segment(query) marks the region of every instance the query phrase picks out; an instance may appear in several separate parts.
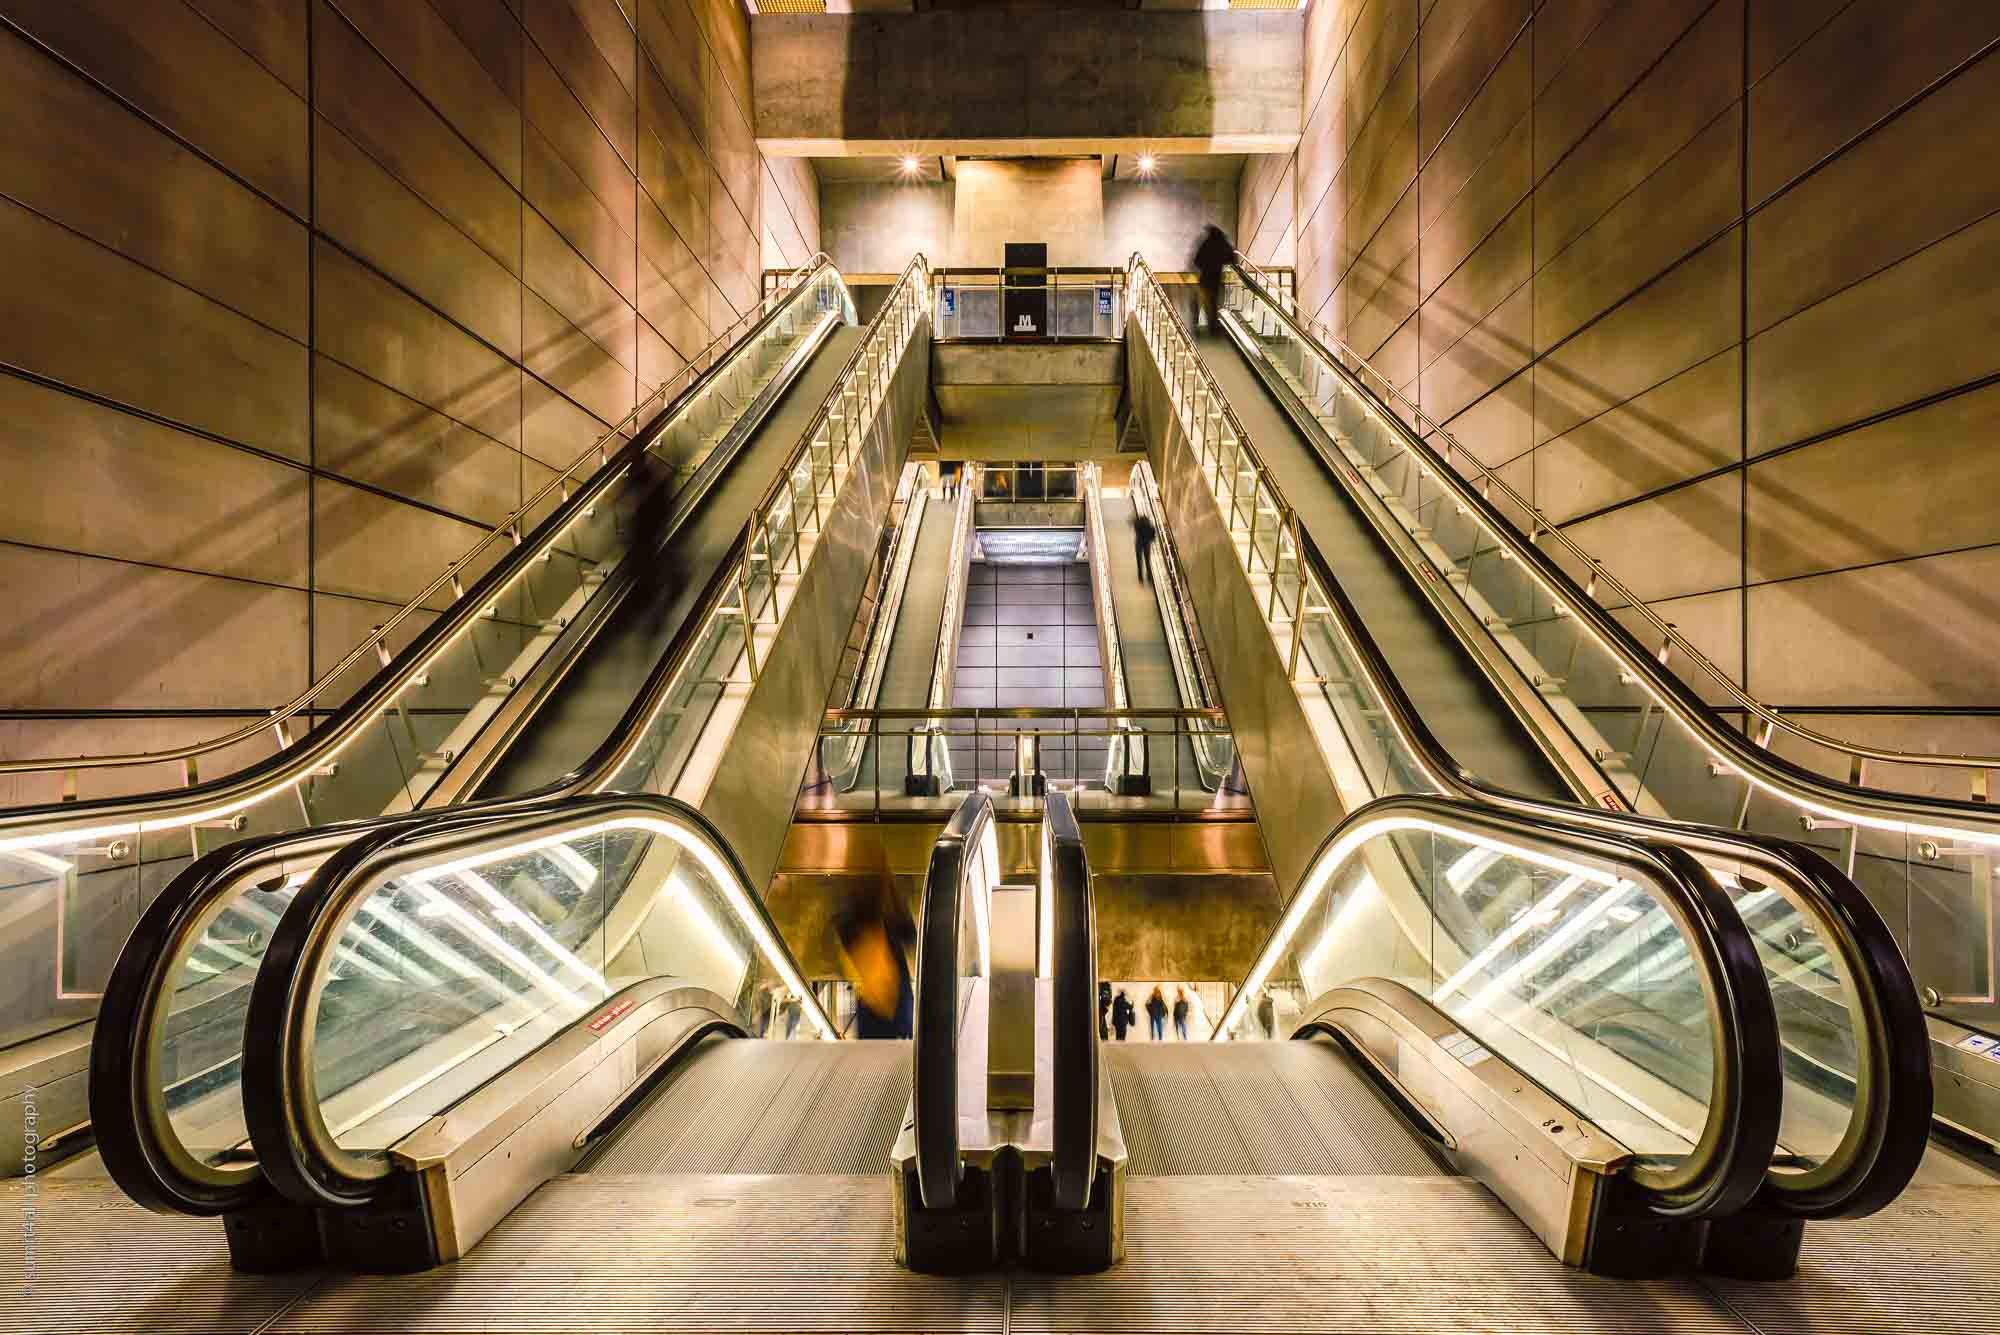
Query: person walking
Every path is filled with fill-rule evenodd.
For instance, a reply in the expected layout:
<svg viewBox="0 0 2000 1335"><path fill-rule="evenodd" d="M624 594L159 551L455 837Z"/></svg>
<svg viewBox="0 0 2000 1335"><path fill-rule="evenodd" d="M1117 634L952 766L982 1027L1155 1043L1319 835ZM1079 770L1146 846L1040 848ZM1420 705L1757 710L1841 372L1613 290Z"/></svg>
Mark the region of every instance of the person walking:
<svg viewBox="0 0 2000 1335"><path fill-rule="evenodd" d="M1136 1021L1136 1011L1126 992L1121 988L1117 993L1111 1009L1111 1019L1116 1041L1123 1042L1127 1040L1127 1033Z"/></svg>
<svg viewBox="0 0 2000 1335"><path fill-rule="evenodd" d="M1185 987L1177 987L1176 997L1172 1009L1172 1018L1177 1039L1184 1042L1189 1040L1188 1024L1190 1012L1190 1004Z"/></svg>
<svg viewBox="0 0 2000 1335"><path fill-rule="evenodd" d="M1132 522L1133 526L1138 574L1142 583L1150 584L1150 554L1157 535L1155 524L1149 515L1135 509Z"/></svg>
<svg viewBox="0 0 2000 1335"><path fill-rule="evenodd" d="M1257 1004L1257 1016L1259 1024L1267 1038L1276 1039L1277 1031L1274 999L1270 989L1265 989Z"/></svg>
<svg viewBox="0 0 2000 1335"><path fill-rule="evenodd" d="M1219 306L1223 272L1234 256L1233 245L1227 235L1217 226L1209 225L1204 230L1192 258L1192 266L1198 274L1202 317L1211 333L1219 329Z"/></svg>
<svg viewBox="0 0 2000 1335"><path fill-rule="evenodd" d="M1161 987L1157 984L1152 990L1145 1007L1149 1022L1149 1033L1151 1041L1160 1042L1165 1041L1165 1022L1168 1012L1168 1007Z"/></svg>

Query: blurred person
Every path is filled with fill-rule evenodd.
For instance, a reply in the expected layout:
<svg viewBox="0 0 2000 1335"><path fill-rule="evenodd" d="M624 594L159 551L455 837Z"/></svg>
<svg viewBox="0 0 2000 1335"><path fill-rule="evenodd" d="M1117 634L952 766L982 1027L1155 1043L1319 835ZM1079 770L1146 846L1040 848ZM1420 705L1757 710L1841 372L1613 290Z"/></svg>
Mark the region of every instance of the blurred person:
<svg viewBox="0 0 2000 1335"><path fill-rule="evenodd" d="M1101 980L1098 986L1098 1035L1101 1042L1109 1037L1109 1014L1112 1003L1112 992L1110 984Z"/></svg>
<svg viewBox="0 0 2000 1335"><path fill-rule="evenodd" d="M783 1024L783 1037L787 1040L794 1039L802 1013L802 1002L800 997L789 989L783 989L783 999L778 1008Z"/></svg>
<svg viewBox="0 0 2000 1335"><path fill-rule="evenodd" d="M1191 266L1198 274L1202 317L1211 333L1218 329L1220 297L1223 272L1234 256L1233 244L1220 228L1212 224L1205 227L1191 259Z"/></svg>
<svg viewBox="0 0 2000 1335"><path fill-rule="evenodd" d="M856 1007L851 1031L857 1039L912 1037L914 1026L913 958L915 947L915 928L896 893L893 877L882 864L869 884L838 910L832 923L841 970L855 989Z"/></svg>
<svg viewBox="0 0 2000 1335"><path fill-rule="evenodd" d="M765 983L757 985L752 1001L750 1021L751 1036L759 1039L769 1037L777 1007L773 984Z"/></svg>
<svg viewBox="0 0 2000 1335"><path fill-rule="evenodd" d="M1142 583L1150 584L1149 558L1156 536L1156 528L1151 516L1134 508L1132 523L1134 534L1138 573Z"/></svg>
<svg viewBox="0 0 2000 1335"><path fill-rule="evenodd" d="M1136 1010L1124 989L1118 989L1110 1014L1117 1042L1126 1042L1127 1031L1136 1023Z"/></svg>
<svg viewBox="0 0 2000 1335"><path fill-rule="evenodd" d="M1277 1031L1274 996L1271 990L1267 988L1261 994L1256 1010L1258 1022L1267 1038L1276 1039Z"/></svg>
<svg viewBox="0 0 2000 1335"><path fill-rule="evenodd" d="M1189 1040L1188 1024L1190 1015L1190 1001L1185 987L1178 987L1172 1009L1172 1018L1177 1039L1184 1042Z"/></svg>
<svg viewBox="0 0 2000 1335"><path fill-rule="evenodd" d="M1162 1043L1165 1039L1165 1023L1168 1012L1168 1006L1161 986L1156 984L1145 1003L1145 1008L1149 1023L1149 1034L1151 1041Z"/></svg>

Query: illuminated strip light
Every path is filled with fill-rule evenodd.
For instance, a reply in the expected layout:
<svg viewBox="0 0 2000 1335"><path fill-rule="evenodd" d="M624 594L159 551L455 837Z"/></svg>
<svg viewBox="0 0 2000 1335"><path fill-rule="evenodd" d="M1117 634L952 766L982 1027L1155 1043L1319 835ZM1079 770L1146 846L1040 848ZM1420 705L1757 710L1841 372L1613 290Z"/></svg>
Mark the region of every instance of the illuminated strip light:
<svg viewBox="0 0 2000 1335"><path fill-rule="evenodd" d="M526 841L426 869L424 877L437 877L482 867L498 860L542 852L555 843L583 839L616 830L639 830L668 839L691 855L714 884L720 887L731 911L741 920L766 963L802 1001L805 1012L825 1039L836 1039L839 1034L782 945L773 934L720 852L692 829L661 817L641 816L608 820L594 825ZM997 869L997 849L991 858Z"/></svg>
<svg viewBox="0 0 2000 1335"><path fill-rule="evenodd" d="M1498 854L1488 849L1475 847L1456 860L1446 872L1446 881L1462 896L1470 884L1485 872L1498 858Z"/></svg>
<svg viewBox="0 0 2000 1335"><path fill-rule="evenodd" d="M1605 916L1608 909L1627 893L1627 886L1621 883L1606 890L1569 921L1560 926L1526 955L1490 980L1477 992L1469 995L1470 1005L1483 1010L1490 1010L1487 999L1504 992L1515 979L1527 977L1568 947Z"/></svg>
<svg viewBox="0 0 2000 1335"><path fill-rule="evenodd" d="M485 877L474 871L467 870L458 874L456 879L472 888L498 910L509 910L515 915L512 919L548 953L583 978L586 983L607 993L611 990L601 972L593 968L555 940L534 916L520 909L507 899ZM567 845L556 845L557 849L567 850Z"/></svg>
<svg viewBox="0 0 2000 1335"><path fill-rule="evenodd" d="M1361 904L1380 901L1380 889L1371 874L1364 873L1311 950L1300 959L1299 968L1301 978L1311 989L1318 986L1310 981L1310 976L1318 973L1337 936L1345 924L1358 914Z"/></svg>
<svg viewBox="0 0 2000 1335"><path fill-rule="evenodd" d="M1452 992L1459 989L1534 926L1548 913L1556 909L1585 882L1575 877L1567 877L1515 919L1485 947L1432 993L1432 1000L1440 1002Z"/></svg>
<svg viewBox="0 0 2000 1335"><path fill-rule="evenodd" d="M533 986L563 1002L581 1010L589 1004L584 997L566 987L476 916L446 896L431 881L412 876L407 879L407 884L420 893L446 905L445 914L489 950L514 967ZM505 995L516 996L516 992L510 989Z"/></svg>
<svg viewBox="0 0 2000 1335"><path fill-rule="evenodd" d="M1368 841L1383 834L1414 830L1492 849L1597 885L1620 885L1619 877L1557 855L1523 848L1422 817L1397 813L1385 813L1356 822L1342 832L1315 862L1272 937L1211 1036L1224 1036L1248 1006L1248 999L1264 987L1271 972L1340 867Z"/></svg>
<svg viewBox="0 0 2000 1335"><path fill-rule="evenodd" d="M715 949L726 957L739 977L748 971L748 962L703 905L694 889L677 870L668 879L666 890L674 892Z"/></svg>
<svg viewBox="0 0 2000 1335"><path fill-rule="evenodd" d="M567 843L553 845L548 851L548 857L562 867L579 889L588 891L595 883L599 874L598 869Z"/></svg>
<svg viewBox="0 0 2000 1335"><path fill-rule="evenodd" d="M495 1026L494 1031L472 1046L408 1081L361 1109L338 1125L328 1129L336 1138L367 1122L440 1077L459 1067L511 1035L518 1025Z"/></svg>
<svg viewBox="0 0 2000 1335"><path fill-rule="evenodd" d="M1053 893L1054 851L1048 822L1045 815L1041 829L1041 863L1037 889L1038 893L1037 974L1041 978L1053 978Z"/></svg>
<svg viewBox="0 0 2000 1335"><path fill-rule="evenodd" d="M336 957L352 964L358 969L387 981L402 981L390 968L372 963L354 947L338 944L335 948ZM268 927L275 928L279 916L243 896L230 905L227 911L258 919ZM389 958L391 965L404 965L403 958L392 954ZM381 945L364 939L364 944ZM385 951L387 946L379 946Z"/></svg>

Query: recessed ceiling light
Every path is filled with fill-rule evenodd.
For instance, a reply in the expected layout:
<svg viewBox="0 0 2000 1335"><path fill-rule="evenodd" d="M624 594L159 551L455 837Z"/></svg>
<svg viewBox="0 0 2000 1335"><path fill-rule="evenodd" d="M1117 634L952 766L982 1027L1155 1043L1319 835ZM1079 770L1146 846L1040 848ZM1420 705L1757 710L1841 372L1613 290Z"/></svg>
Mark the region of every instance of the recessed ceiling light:
<svg viewBox="0 0 2000 1335"><path fill-rule="evenodd" d="M921 168L920 160L914 156L903 156L900 162L900 169L903 175L913 175L919 172Z"/></svg>
<svg viewBox="0 0 2000 1335"><path fill-rule="evenodd" d="M1138 160L1138 171L1143 175L1150 175L1156 168L1156 160L1154 156L1149 154L1142 154Z"/></svg>

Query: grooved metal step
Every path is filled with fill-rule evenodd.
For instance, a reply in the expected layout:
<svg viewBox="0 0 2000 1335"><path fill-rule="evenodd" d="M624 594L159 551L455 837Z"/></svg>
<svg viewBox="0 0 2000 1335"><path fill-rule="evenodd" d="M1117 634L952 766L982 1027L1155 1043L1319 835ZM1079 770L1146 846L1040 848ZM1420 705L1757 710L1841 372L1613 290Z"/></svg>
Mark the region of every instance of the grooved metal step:
<svg viewBox="0 0 2000 1335"><path fill-rule="evenodd" d="M1802 1274L1776 1285L1689 1278L1632 1283L1565 1270L1497 1200L1469 1179L1442 1177L1181 1176L1128 1178L1127 1261L1102 1276L917 1276L894 1265L890 1189L882 1176L573 1176L552 1180L505 1220L469 1258L421 1275L237 1275L228 1270L220 1222L153 1215L127 1202L107 1180L0 1184L0 1329L37 1331L410 1332L414 1335L540 1335L594 1331L810 1331L1317 1332L1599 1332L1788 1335L1986 1335L2000 1281L2000 1189L1922 1186L1870 1219L1809 1226ZM34 1251L21 1245L33 1199ZM35 1288L23 1289L30 1256Z"/></svg>

